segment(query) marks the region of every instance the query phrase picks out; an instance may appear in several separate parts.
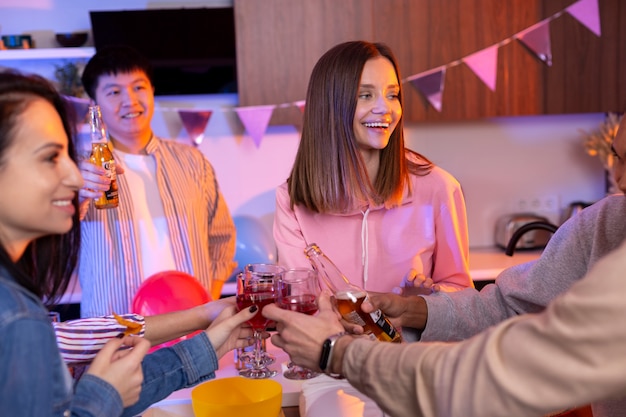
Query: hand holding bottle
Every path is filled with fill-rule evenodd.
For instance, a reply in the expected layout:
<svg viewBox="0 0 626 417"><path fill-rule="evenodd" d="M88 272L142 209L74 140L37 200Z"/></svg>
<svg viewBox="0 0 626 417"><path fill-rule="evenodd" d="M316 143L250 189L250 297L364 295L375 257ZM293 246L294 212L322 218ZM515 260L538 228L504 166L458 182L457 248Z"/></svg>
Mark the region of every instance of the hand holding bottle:
<svg viewBox="0 0 626 417"><path fill-rule="evenodd" d="M363 328L364 332L381 341L402 342L402 337L393 325L379 309L365 314L361 309L361 305L367 298L367 291L351 283L338 268L321 250L316 244L312 242L305 250L305 254L322 280L335 296L336 306L343 319Z"/></svg>
<svg viewBox="0 0 626 417"><path fill-rule="evenodd" d="M104 192L110 188L111 179L106 174L106 170L103 168L92 163L88 159L79 161L79 168L84 181L84 185L79 191L79 203L82 203L84 200L101 198Z"/></svg>
<svg viewBox="0 0 626 417"><path fill-rule="evenodd" d="M363 311L369 313L373 311L380 310L387 316L397 328L408 327L423 330L426 324L428 314L426 302L423 297L417 296L403 296L391 293L370 293L368 299L363 303L361 307Z"/></svg>
<svg viewBox="0 0 626 417"><path fill-rule="evenodd" d="M89 106L90 132L92 144L92 150L89 159L92 164L102 167L105 171L105 175L110 179L109 188L103 192L101 196L95 199L95 206L99 209L116 208L119 203L117 182L116 163L108 143L108 135L102 117L99 105Z"/></svg>

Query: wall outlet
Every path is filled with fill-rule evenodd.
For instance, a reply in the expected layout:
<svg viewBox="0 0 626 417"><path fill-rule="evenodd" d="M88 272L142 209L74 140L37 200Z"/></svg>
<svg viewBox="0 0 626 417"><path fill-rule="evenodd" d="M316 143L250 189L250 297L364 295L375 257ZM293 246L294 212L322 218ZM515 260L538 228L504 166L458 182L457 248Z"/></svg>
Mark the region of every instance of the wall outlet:
<svg viewBox="0 0 626 417"><path fill-rule="evenodd" d="M545 195L543 196L533 196L518 198L516 202L515 212L519 212L532 213L545 216L552 222L558 222L561 214L560 200L558 195Z"/></svg>

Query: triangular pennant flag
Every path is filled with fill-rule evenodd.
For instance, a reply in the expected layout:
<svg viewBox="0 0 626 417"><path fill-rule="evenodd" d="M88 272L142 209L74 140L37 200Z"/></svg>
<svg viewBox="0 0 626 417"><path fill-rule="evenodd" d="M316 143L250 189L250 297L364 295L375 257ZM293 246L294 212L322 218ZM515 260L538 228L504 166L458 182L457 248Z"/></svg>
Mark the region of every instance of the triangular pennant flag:
<svg viewBox="0 0 626 417"><path fill-rule="evenodd" d="M416 78L409 80L427 99L436 110L440 112L442 108L442 98L444 86L446 67L442 67L422 74Z"/></svg>
<svg viewBox="0 0 626 417"><path fill-rule="evenodd" d="M192 141L197 145L201 143L204 137L204 132L213 111L205 110L188 110L179 109L178 112L184 127Z"/></svg>
<svg viewBox="0 0 626 417"><path fill-rule="evenodd" d="M84 122L87 115L90 103L90 100L86 99L79 98L71 96L63 96L67 103L69 103L73 109L73 113L75 118L74 122L76 125L81 124Z"/></svg>
<svg viewBox="0 0 626 417"><path fill-rule="evenodd" d="M545 20L516 35L517 39L540 59L550 67L552 63L551 44L548 20Z"/></svg>
<svg viewBox="0 0 626 417"><path fill-rule="evenodd" d="M598 0L580 0L565 9L567 12L590 30L597 36L601 37L601 26L599 14Z"/></svg>
<svg viewBox="0 0 626 417"><path fill-rule="evenodd" d="M293 103L296 107L298 107L301 112L304 113L305 101L306 100L301 100Z"/></svg>
<svg viewBox="0 0 626 417"><path fill-rule="evenodd" d="M497 60L498 58L498 45L494 45L463 58L463 62L494 92L496 89Z"/></svg>
<svg viewBox="0 0 626 417"><path fill-rule="evenodd" d="M257 148L259 147L263 136L266 130L273 112L275 105L266 105L264 106L236 107L235 110L250 137L252 138Z"/></svg>

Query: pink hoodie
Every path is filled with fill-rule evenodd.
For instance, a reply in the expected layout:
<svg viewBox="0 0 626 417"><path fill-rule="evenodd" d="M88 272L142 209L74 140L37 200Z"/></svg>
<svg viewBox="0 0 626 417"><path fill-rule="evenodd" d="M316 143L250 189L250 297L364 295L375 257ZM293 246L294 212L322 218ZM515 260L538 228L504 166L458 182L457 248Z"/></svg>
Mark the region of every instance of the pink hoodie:
<svg viewBox="0 0 626 417"><path fill-rule="evenodd" d="M342 271L351 282L369 291L388 292L401 285L403 279L411 268L430 277L441 286L442 291L452 291L473 286L469 273L469 247L466 215L464 198L458 181L442 168L434 167L431 173L425 176L411 175L413 195L409 197L406 192L401 206L388 210L382 206L366 208L343 214L318 214L298 205L291 211L287 183L282 184L276 191L276 209L273 232L278 251L278 263L287 267L311 267L303 251L308 244L315 243Z"/></svg>

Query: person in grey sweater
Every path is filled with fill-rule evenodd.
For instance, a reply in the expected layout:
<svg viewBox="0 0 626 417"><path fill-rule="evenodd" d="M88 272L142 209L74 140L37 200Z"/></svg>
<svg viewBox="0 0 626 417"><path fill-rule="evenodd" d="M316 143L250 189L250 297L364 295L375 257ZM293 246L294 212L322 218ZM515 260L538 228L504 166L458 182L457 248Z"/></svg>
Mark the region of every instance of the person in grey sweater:
<svg viewBox="0 0 626 417"><path fill-rule="evenodd" d="M468 339L457 342L382 343L363 335L357 336L345 332L328 293L323 293L318 299L319 313L313 316L279 308L276 304L266 305L261 314L276 322L277 333L271 336L273 344L285 350L296 364L327 373L332 376L343 375L352 386L372 400L388 415L395 417L414 417L461 416L465 417L540 416L603 399L625 396L626 390L626 357L623 350L626 345L626 304L623 296L626 292L626 243L596 263L585 276L564 293L558 296L540 313L519 315L503 321ZM353 402L354 397L349 394L346 400L324 407L324 415L315 409L317 416L335 415ZM364 411L362 407L353 409L359 416ZM617 408L612 415L619 415Z"/></svg>
<svg viewBox="0 0 626 417"><path fill-rule="evenodd" d="M494 284L487 285L480 292L472 288L453 293L438 292L427 296L402 297L391 294L371 294L371 304L364 305L364 310L379 308L389 315L397 318L403 327L407 329L405 338L410 339L417 329L417 339L424 341L456 341L469 338L504 320L521 314L542 312L553 299L565 292L585 275L598 260L619 246L626 237L626 197L622 194L615 194L604 198L568 220L556 231L538 260L508 268L499 275ZM622 193L626 193L626 118L623 117L612 146L614 160L613 175ZM593 417L611 417L626 416L626 397L592 404Z"/></svg>
<svg viewBox="0 0 626 417"><path fill-rule="evenodd" d="M527 313L537 313L543 311L550 302L580 280L597 261L622 243L626 237L626 197L622 195L611 195L597 202L563 224L552 237L539 259L505 269L497 278L494 284L487 285L480 291L470 288L454 293L437 293L427 296L404 297L393 294L370 294L372 305L383 310L388 315L399 319L407 336L412 328L421 331L420 341L458 341L471 337L508 318ZM626 397L592 404L593 417L626 417ZM372 309L371 305L364 305L364 310Z"/></svg>
<svg viewBox="0 0 626 417"><path fill-rule="evenodd" d="M568 220L556 231L538 260L508 268L499 275L494 284L487 285L480 291L471 288L455 293L437 293L427 296L400 297L389 294L378 294L370 296L372 305L366 304L364 310L380 308L391 316L397 317L406 330L404 338L409 339L417 333L416 339L423 341L457 341L471 337L508 318L527 313L537 313L543 311L550 302L582 278L597 261L622 243L626 236L626 197L622 194L615 194L604 198ZM613 143L614 169L613 174L621 192L626 194L626 118L623 118ZM609 417L626 416L626 397L592 404L593 417Z"/></svg>

